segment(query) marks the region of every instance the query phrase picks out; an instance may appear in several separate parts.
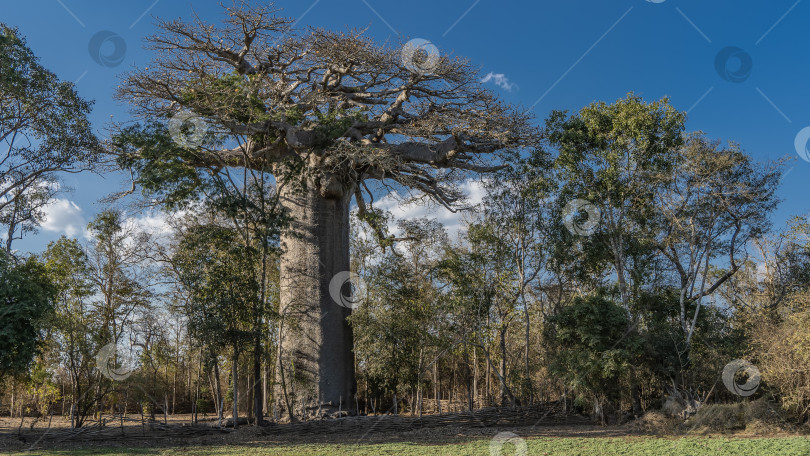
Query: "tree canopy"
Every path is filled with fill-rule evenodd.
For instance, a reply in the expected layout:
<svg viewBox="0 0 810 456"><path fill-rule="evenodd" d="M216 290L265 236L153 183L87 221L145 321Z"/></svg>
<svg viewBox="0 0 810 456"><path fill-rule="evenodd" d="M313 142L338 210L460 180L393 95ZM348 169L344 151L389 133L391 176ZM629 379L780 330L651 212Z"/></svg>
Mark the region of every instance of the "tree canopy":
<svg viewBox="0 0 810 456"><path fill-rule="evenodd" d="M8 224L7 251L18 230L29 231L40 222L42 205L49 201L53 194L52 187L58 181L59 173L85 171L97 164L101 156L99 142L92 130L88 117L92 104L78 96L73 83L59 80L55 74L44 68L16 29L0 22L0 125L0 140L6 146L0 156L0 217Z"/></svg>

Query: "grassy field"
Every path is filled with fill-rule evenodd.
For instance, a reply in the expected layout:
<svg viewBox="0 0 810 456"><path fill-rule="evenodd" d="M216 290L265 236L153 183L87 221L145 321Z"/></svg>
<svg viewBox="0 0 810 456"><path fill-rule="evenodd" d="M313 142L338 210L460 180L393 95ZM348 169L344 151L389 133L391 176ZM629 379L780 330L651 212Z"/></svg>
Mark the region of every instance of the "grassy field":
<svg viewBox="0 0 810 456"><path fill-rule="evenodd" d="M500 455L522 454L533 455L692 455L749 455L810 456L810 439L805 437L760 438L693 437L675 438L637 437L604 438L526 438L526 453L512 443L507 443L501 447ZM385 444L268 444L248 446L225 446L213 447L193 446L157 449L153 448L140 448L90 449L86 450L31 452L25 454L48 455L181 455L220 456L233 455L246 456L269 455L394 455L398 456L423 455L490 455L492 440L482 439L464 443L446 444L422 444L414 442L404 442Z"/></svg>

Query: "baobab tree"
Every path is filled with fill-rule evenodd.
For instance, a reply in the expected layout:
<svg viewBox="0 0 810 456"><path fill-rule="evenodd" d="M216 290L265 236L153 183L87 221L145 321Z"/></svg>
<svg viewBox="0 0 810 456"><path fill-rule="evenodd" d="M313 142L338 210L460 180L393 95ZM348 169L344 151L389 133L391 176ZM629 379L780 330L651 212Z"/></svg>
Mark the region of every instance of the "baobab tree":
<svg viewBox="0 0 810 456"><path fill-rule="evenodd" d="M498 99L497 95L481 86L479 71L465 59L439 54L431 44L416 39L398 47L376 44L363 30L331 31L317 28L298 30L272 6L238 2L226 9L222 25L208 24L196 16L190 21L158 21L159 33L147 39L155 60L125 75L118 96L134 105L134 113L150 123L127 136L139 139L117 150L136 181L168 202L194 194L193 187L204 181L206 174L239 167L248 175L264 172L274 178L281 208L290 221L281 236L281 326L276 402L291 417L303 406L306 413L354 410L355 382L352 331L346 319L352 311L330 297L330 283L337 274L349 270L349 210L353 198L360 219L369 224L386 246L395 240L385 229L384 218L372 201L382 191L394 191L405 199L423 199L454 210L465 204L460 184L473 175L500 170L509 158L539 143L539 134L529 114ZM162 126L168 118L192 120L195 140L204 128L208 133L200 141L170 141L168 136L188 138L190 131Z"/></svg>

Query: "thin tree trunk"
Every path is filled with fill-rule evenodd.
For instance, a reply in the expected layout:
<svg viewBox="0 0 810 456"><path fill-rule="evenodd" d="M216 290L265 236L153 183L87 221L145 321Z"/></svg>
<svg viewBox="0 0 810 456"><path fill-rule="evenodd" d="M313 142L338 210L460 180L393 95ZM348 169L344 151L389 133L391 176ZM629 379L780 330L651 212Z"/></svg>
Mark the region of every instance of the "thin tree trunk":
<svg viewBox="0 0 810 456"><path fill-rule="evenodd" d="M172 415L175 415L176 405L177 377L177 373L179 369L179 354L180 350L179 329L177 329L176 334L176 342L177 344L175 358L175 367L173 375L172 388Z"/></svg>
<svg viewBox="0 0 810 456"><path fill-rule="evenodd" d="M506 329L504 326L500 331L501 364L500 367L500 378L503 379L502 383L501 406L505 406L507 398L506 389L506 384L505 380L506 376L506 358L507 354L506 349Z"/></svg>
<svg viewBox="0 0 810 456"><path fill-rule="evenodd" d="M261 360L262 354L261 335L257 332L254 336L253 377L254 384L253 391L253 398L254 422L256 426L261 426L264 424L263 419L263 389L261 380L262 376ZM259 328L261 327L261 323L259 323Z"/></svg>
<svg viewBox="0 0 810 456"><path fill-rule="evenodd" d="M221 383L220 374L218 364L218 359L215 355L214 359L214 378L216 393L218 420L220 424L223 416L223 397Z"/></svg>
<svg viewBox="0 0 810 456"><path fill-rule="evenodd" d="M485 347L479 345L483 352L488 365L492 367L492 371L496 374L501 385L502 390L504 390L506 394L512 401L514 404L514 397L511 391L508 387L506 383L505 379L501 374L495 367L492 362L489 352Z"/></svg>
<svg viewBox="0 0 810 456"><path fill-rule="evenodd" d="M485 383L486 391L486 398L487 406L490 406L492 404L491 389L491 362L489 362L489 358L485 348L482 347L482 352L484 352L487 361L486 368L486 379ZM491 319L490 315L491 314L487 313L487 326L489 326Z"/></svg>
<svg viewBox="0 0 810 456"><path fill-rule="evenodd" d="M477 347L473 346L473 369L474 367L473 376L473 393L474 401L477 401L479 398L478 389L478 385L479 369L477 355ZM478 402L480 406L480 401L478 401Z"/></svg>
<svg viewBox="0 0 810 456"><path fill-rule="evenodd" d="M198 363L197 378L195 382L195 414L194 418L195 424L198 420L199 411L197 408L197 403L200 398L200 387L201 389L200 381L203 365L203 349L201 346L198 352Z"/></svg>
<svg viewBox="0 0 810 456"><path fill-rule="evenodd" d="M262 392L261 396L262 400L262 410L267 410L267 399L268 401L267 392L267 367L265 364L262 368Z"/></svg>
<svg viewBox="0 0 810 456"><path fill-rule="evenodd" d="M423 414L423 393L422 382L420 381L418 385L417 392L417 397L418 409L419 417L421 418Z"/></svg>
<svg viewBox="0 0 810 456"><path fill-rule="evenodd" d="M467 393L468 411L472 412L473 408L473 381L472 369L470 365L469 352L469 346L465 342L464 347L464 361L466 365L467 381L466 390L467 388Z"/></svg>
<svg viewBox="0 0 810 456"><path fill-rule="evenodd" d="M186 382L186 394L189 401L193 401L193 392L191 388L191 382L193 366L192 361L193 363L193 354L191 360L190 358L187 371Z"/></svg>
<svg viewBox="0 0 810 456"><path fill-rule="evenodd" d="M238 358L239 354L237 345L233 347L232 368L232 378L233 400L233 425L234 429L238 429Z"/></svg>
<svg viewBox="0 0 810 456"><path fill-rule="evenodd" d="M213 368L207 373L207 377L209 382L210 393L215 406L215 413L219 416L219 400L218 400L216 388L214 384L213 373Z"/></svg>
<svg viewBox="0 0 810 456"><path fill-rule="evenodd" d="M529 394L528 400L529 404L533 402L533 388L531 384L530 375L530 366L529 362L530 354L530 318L528 308L528 306L524 298L525 327L525 379L527 386L530 386L528 394Z"/></svg>
<svg viewBox="0 0 810 456"><path fill-rule="evenodd" d="M436 404L436 410L439 415L443 414L442 413L441 405L440 400L440 386L439 382L438 369L439 359L437 358L434 364L434 393Z"/></svg>

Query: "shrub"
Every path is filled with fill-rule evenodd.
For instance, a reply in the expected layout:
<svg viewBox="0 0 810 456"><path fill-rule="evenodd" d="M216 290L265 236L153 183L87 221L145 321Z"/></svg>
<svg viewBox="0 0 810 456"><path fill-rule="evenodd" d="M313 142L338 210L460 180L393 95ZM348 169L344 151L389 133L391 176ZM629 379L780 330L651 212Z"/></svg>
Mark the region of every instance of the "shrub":
<svg viewBox="0 0 810 456"><path fill-rule="evenodd" d="M553 358L550 367L551 373L562 377L578 394L575 404L580 406L591 405L596 418L605 424L606 407L616 407L621 398L622 388L640 358L641 340L635 331L628 330L631 326L627 314L623 308L600 296L591 296L584 298L579 297L560 313L549 318L545 331L545 338L549 343Z"/></svg>
<svg viewBox="0 0 810 456"><path fill-rule="evenodd" d="M757 365L761 373L763 382L776 390L784 408L800 421L810 420L810 309L790 314L775 323L764 323L759 326L753 336L756 356L758 360Z"/></svg>

